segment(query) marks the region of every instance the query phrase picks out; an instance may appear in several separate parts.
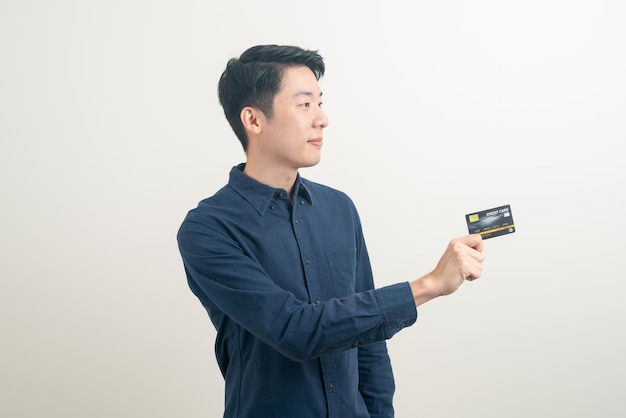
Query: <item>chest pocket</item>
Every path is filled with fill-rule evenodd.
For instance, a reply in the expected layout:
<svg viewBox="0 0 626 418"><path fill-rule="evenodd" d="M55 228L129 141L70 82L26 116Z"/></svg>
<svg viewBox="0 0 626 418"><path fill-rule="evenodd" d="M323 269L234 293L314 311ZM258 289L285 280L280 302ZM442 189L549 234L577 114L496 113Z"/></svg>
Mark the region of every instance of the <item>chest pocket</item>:
<svg viewBox="0 0 626 418"><path fill-rule="evenodd" d="M335 297L344 297L354 294L356 281L356 267L357 263L356 258L356 248L349 248L347 249L331 251L325 253L330 270L332 283L335 295Z"/></svg>

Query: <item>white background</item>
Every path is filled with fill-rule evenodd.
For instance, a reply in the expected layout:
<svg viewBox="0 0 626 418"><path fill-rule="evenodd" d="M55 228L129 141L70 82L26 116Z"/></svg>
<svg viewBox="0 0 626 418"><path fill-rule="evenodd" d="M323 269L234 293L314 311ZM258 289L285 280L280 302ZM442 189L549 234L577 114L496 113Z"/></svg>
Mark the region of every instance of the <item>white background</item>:
<svg viewBox="0 0 626 418"><path fill-rule="evenodd" d="M301 171L304 176L350 193L360 211L378 286L413 279L431 270L450 239L466 233L465 213L511 203L518 232L485 242L484 276L453 295L423 305L417 324L388 341L397 380L397 417L623 417L626 413L622 395L626 384L626 320L624 254L626 99L626 8L622 1L458 1L419 2L317 1L85 1L1 0L0 5L0 275L0 415L6 417L219 417L223 402L223 382L213 355L214 331L206 313L188 289L174 237L185 213L224 184L230 167L245 159L217 101L216 84L227 60L253 45L265 43L293 44L320 51L327 63L327 75L321 82L329 120L321 165Z"/></svg>

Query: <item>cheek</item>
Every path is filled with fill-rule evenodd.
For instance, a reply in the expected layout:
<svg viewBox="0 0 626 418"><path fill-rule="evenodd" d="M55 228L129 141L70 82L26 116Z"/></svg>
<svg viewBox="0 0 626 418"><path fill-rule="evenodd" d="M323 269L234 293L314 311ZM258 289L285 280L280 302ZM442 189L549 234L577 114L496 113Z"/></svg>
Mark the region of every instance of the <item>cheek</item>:
<svg viewBox="0 0 626 418"><path fill-rule="evenodd" d="M305 121L300 118L293 118L280 125L280 132L276 132L281 136L283 140L287 144L296 144L300 142L304 138L306 138L307 133L306 129L306 125Z"/></svg>

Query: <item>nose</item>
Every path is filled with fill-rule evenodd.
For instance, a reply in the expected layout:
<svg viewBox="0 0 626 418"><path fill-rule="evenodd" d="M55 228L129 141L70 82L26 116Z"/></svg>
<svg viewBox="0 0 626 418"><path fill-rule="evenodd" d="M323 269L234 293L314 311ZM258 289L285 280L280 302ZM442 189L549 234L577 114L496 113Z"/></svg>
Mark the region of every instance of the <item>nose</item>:
<svg viewBox="0 0 626 418"><path fill-rule="evenodd" d="M318 110L318 114L316 117L315 121L315 125L322 128L326 128L328 126L329 122L329 121L325 113L321 107L319 107Z"/></svg>

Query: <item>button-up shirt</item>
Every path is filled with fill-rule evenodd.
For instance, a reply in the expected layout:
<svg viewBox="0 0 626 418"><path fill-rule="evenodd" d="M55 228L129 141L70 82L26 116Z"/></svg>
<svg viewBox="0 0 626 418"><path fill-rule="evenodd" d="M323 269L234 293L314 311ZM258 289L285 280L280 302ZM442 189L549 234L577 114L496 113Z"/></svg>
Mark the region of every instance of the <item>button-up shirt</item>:
<svg viewBox="0 0 626 418"><path fill-rule="evenodd" d="M217 332L215 347L217 360L225 381L225 417L322 418L393 417L392 399L395 387L385 340L416 321L417 311L408 282L375 289L368 255L358 214L350 198L344 193L297 176L292 199L286 191L265 185L245 175L242 164L232 168L228 184L188 213L179 230L178 242L190 288L206 309Z"/></svg>

